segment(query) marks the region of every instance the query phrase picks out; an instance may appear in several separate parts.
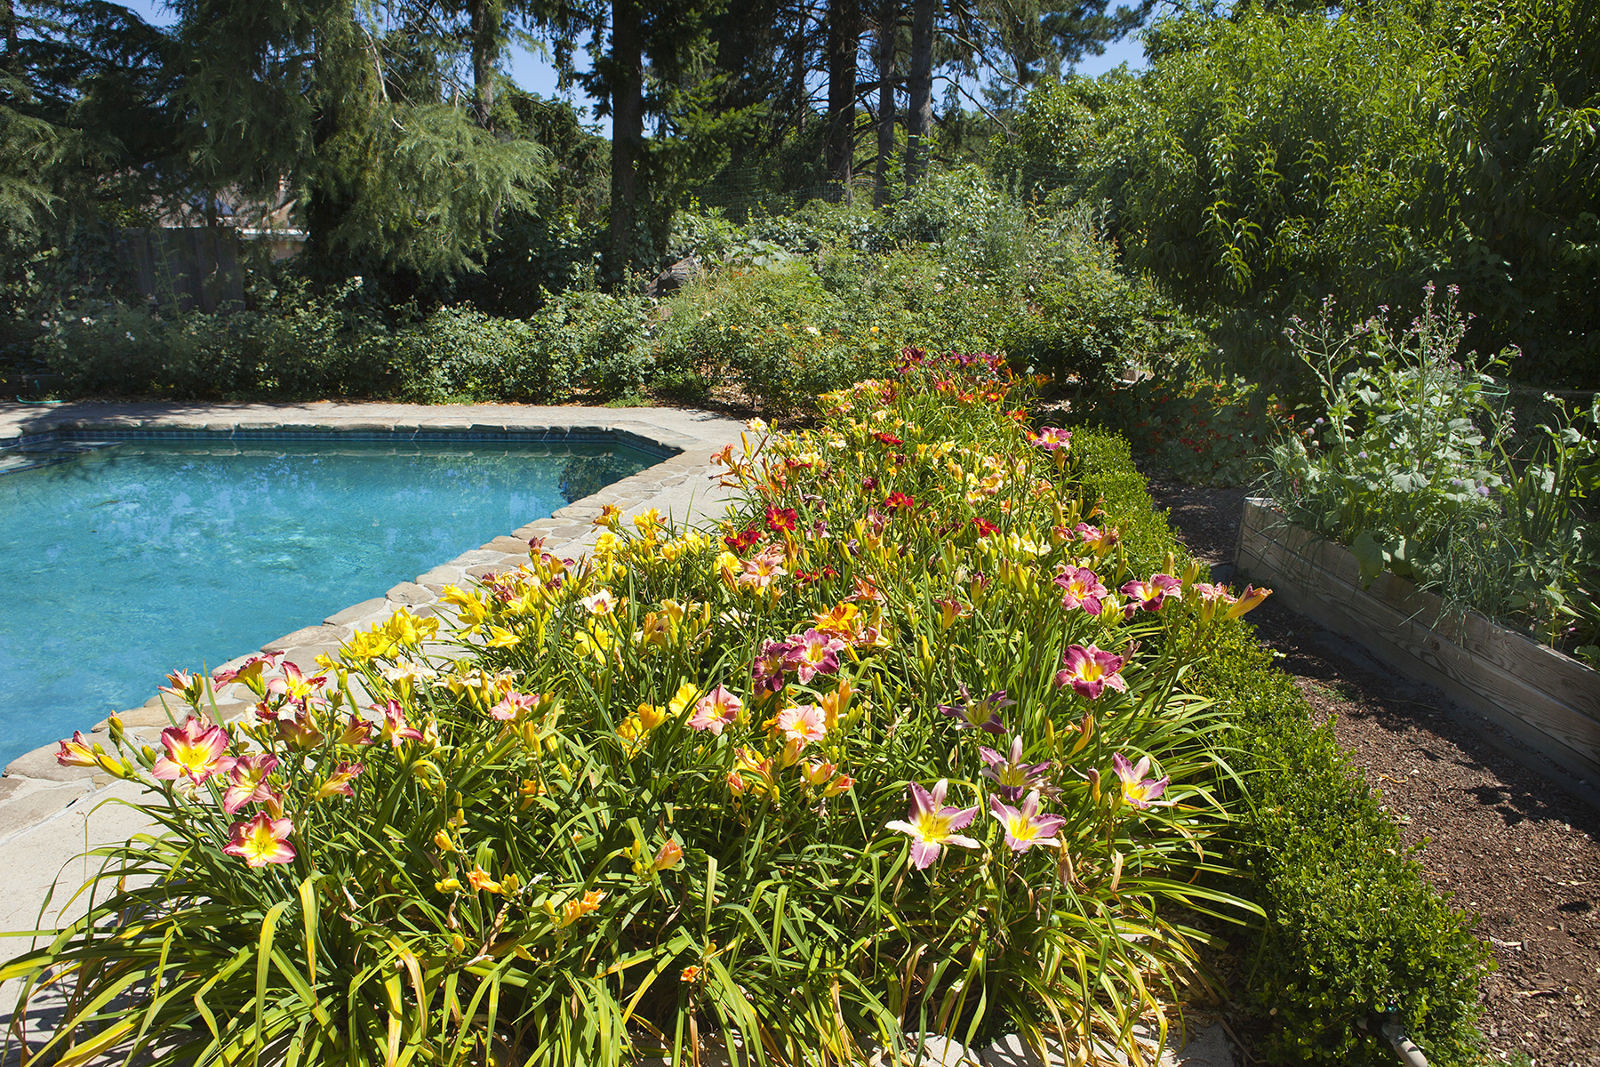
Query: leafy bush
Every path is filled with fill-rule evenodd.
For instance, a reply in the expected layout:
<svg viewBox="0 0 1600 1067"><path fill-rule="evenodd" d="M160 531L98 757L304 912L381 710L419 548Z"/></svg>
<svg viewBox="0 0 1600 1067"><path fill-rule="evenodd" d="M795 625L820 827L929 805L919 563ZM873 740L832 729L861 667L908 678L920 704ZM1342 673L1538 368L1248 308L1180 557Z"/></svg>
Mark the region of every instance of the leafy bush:
<svg viewBox="0 0 1600 1067"><path fill-rule="evenodd" d="M295 398L337 395L393 395L401 389L401 378L392 372L388 349L392 329L380 316L351 299L357 284L317 298L294 291L272 293L261 309L228 313L164 313L153 308L112 302L84 305L48 319L36 348L48 370L62 377L67 394L154 395L181 399L268 396Z"/></svg>
<svg viewBox="0 0 1600 1067"><path fill-rule="evenodd" d="M1313 436L1289 435L1273 448L1270 490L1290 520L1351 546L1368 581L1385 568L1463 604L1528 627L1543 640L1600 664L1600 554L1592 514L1600 470L1600 421L1592 420L1588 436L1569 422L1538 428L1530 455L1517 456L1505 386L1471 364L1455 362L1466 330L1450 292L1437 310L1430 289L1420 316L1404 331L1392 331L1383 319L1372 319L1341 335L1328 321L1296 328L1291 338L1320 383L1327 416Z"/></svg>
<svg viewBox="0 0 1600 1067"><path fill-rule="evenodd" d="M1171 374L1158 374L1094 394L1083 412L1084 417L1122 431L1138 457L1192 485L1240 486L1253 484L1265 471L1267 454L1275 440L1275 429L1293 426L1293 417L1280 401L1265 393L1258 384L1238 377L1228 380L1214 378L1192 366Z"/></svg>
<svg viewBox="0 0 1600 1067"><path fill-rule="evenodd" d="M632 393L643 383L651 365L649 326L652 302L643 297L623 293L609 294L594 290L568 290L551 299L532 320L534 339L528 360L513 371L508 388L509 398L540 401L565 400L577 394L593 399L607 399Z"/></svg>
<svg viewBox="0 0 1600 1067"><path fill-rule="evenodd" d="M1252 900L1266 913L1249 946L1244 976L1249 999L1263 1015L1269 1039L1266 1053L1276 1061L1348 1065L1391 1065L1394 1052L1364 1024L1395 1017L1435 1065L1465 1065L1481 1063L1481 1037L1475 1029L1479 982L1492 960L1487 948L1473 936L1466 917L1429 886L1414 854L1402 846L1397 828L1365 781L1338 747L1330 725L1316 726L1304 697L1243 622L1229 622L1219 631L1215 653L1196 663L1185 684L1212 699L1237 730L1228 757L1243 784L1243 821L1233 836L1232 860L1245 870ZM1087 428L1074 435L1075 467L1088 495L1097 494L1117 526L1135 572L1175 550L1172 536L1133 465L1125 439Z"/></svg>
<svg viewBox="0 0 1600 1067"><path fill-rule="evenodd" d="M1251 5L1217 18L1192 12L1158 24L1146 37L1153 68L1139 78L1076 79L1031 93L1013 139L1000 153L1004 174L1031 190L1065 189L1076 198L1110 203L1112 229L1133 267L1156 274L1192 312L1212 317L1236 370L1256 378L1300 370L1278 332L1291 313L1307 313L1330 292L1364 315L1407 301L1428 278L1461 287L1464 307L1476 316L1469 342L1483 350L1520 345L1514 376L1552 384L1596 385L1596 244L1600 190L1600 26L1576 0L1513 0L1492 5L1452 0L1443 3L1362 5L1336 15L1282 5Z"/></svg>
<svg viewBox="0 0 1600 1067"><path fill-rule="evenodd" d="M626 528L613 508L590 558L581 564L536 551L527 566L445 594L459 631L405 611L355 637L313 678L263 655L219 676L261 702L253 715L225 726L211 720L210 680L175 673L169 691L186 720L163 732L159 752L113 730L114 754L79 736L62 744L61 759L141 782L159 833L101 851L88 915L0 975L77 986L47 1057L131 1045L157 1065L260 1057L310 1063L619 1063L662 1046L679 1054L737 1034L756 1063L856 1062L912 1030L975 1039L1001 1030L1053 1034L1085 1054L1096 1039L1128 1047L1137 1019L1162 1019L1209 938L1192 924L1196 912L1236 918L1243 904L1212 887L1224 772L1212 754L1224 725L1179 686L1219 624L1223 593L1128 569L1069 478L1062 434L1028 435L1010 412L1020 399L995 359L912 356L895 377L828 396L818 430L777 436L752 423L747 452L722 458L746 501L721 529L669 529L647 512ZM1175 605L1185 606L1190 639L1161 641Z"/></svg>

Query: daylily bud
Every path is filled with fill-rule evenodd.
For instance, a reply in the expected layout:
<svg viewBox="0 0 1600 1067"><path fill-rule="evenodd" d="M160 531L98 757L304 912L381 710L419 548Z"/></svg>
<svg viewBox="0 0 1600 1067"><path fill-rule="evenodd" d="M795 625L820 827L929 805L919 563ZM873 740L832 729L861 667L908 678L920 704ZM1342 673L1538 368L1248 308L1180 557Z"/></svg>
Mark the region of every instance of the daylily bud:
<svg viewBox="0 0 1600 1067"><path fill-rule="evenodd" d="M653 870L660 871L670 869L678 865L683 859L684 853L680 844L674 840L668 840L656 854L653 861Z"/></svg>

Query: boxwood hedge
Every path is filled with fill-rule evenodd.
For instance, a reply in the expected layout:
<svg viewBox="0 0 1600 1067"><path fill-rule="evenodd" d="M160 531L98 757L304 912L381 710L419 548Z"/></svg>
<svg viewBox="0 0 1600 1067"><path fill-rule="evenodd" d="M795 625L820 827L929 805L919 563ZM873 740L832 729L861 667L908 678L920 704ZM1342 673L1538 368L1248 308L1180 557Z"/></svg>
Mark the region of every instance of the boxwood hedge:
<svg viewBox="0 0 1600 1067"><path fill-rule="evenodd" d="M1479 984L1493 959L1471 930L1468 917L1426 881L1417 860L1363 776L1338 746L1330 725L1314 723L1307 701L1242 619L1217 638L1218 654L1196 664L1185 684L1231 710L1238 729L1231 759L1242 786L1235 862L1251 883L1243 893L1262 907L1267 919L1249 932L1240 992L1263 1019L1267 1054L1274 1062L1393 1064L1395 1054L1377 1034L1384 1021L1397 1020L1435 1065L1480 1063ZM1080 477L1120 532L1135 571L1157 567L1170 551L1182 554L1162 513L1156 510L1123 437L1101 430L1085 428L1072 439Z"/></svg>

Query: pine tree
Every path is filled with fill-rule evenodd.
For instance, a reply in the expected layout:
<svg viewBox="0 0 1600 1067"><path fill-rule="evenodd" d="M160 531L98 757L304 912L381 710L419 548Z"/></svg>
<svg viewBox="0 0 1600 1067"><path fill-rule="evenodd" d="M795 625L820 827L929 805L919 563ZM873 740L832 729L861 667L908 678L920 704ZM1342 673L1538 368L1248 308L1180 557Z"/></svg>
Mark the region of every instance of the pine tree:
<svg viewBox="0 0 1600 1067"><path fill-rule="evenodd" d="M481 253L502 209L529 203L530 190L542 182L547 160L531 142L496 139L429 71L448 68L450 45L414 33L389 34L400 11L386 11L348 0L175 0L183 60L188 74L180 94L192 118L191 166L196 179L214 189L229 186L260 196L272 196L286 180L307 233L307 255L312 274L327 278L376 268L425 279L468 270ZM439 48L438 56L414 53ZM400 67L414 76L397 78Z"/></svg>

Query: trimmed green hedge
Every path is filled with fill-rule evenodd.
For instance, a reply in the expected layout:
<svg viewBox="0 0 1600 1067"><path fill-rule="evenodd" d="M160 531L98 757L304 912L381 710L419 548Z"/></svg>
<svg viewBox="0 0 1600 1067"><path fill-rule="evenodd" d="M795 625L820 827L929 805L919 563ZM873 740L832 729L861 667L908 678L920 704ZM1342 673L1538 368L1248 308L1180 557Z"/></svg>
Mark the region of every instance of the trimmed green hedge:
<svg viewBox="0 0 1600 1067"><path fill-rule="evenodd" d="M1467 916L1432 887L1362 775L1339 748L1330 726L1314 724L1308 702L1241 620L1216 635L1217 654L1197 663L1185 684L1232 711L1238 727L1233 766L1248 787L1234 860L1253 882L1246 894L1264 910L1267 920L1252 932L1243 991L1253 1006L1270 1017L1270 1055L1284 1061L1336 1064L1393 1064L1394 1054L1385 1043L1359 1028L1359 1023L1393 1013L1437 1067L1480 1062L1479 983L1492 962L1488 950L1471 932ZM1163 513L1157 512L1123 438L1101 429L1077 431L1072 443L1087 496L1098 496L1137 572L1160 565L1168 552L1180 552Z"/></svg>

